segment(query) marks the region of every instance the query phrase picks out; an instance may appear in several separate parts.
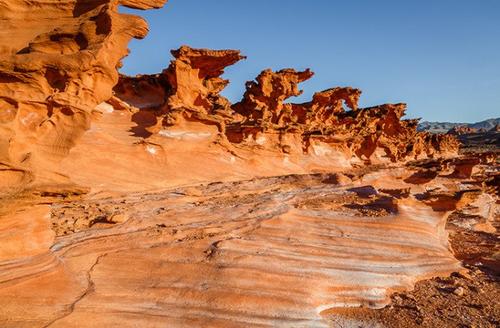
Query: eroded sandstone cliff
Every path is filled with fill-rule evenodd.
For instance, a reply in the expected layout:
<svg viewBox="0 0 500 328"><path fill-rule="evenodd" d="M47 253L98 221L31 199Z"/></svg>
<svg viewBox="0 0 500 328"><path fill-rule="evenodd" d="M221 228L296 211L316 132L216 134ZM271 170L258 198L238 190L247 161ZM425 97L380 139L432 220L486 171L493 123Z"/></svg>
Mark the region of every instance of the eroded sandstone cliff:
<svg viewBox="0 0 500 328"><path fill-rule="evenodd" d="M0 4L0 19L2 26L0 33L0 104L1 108L0 127L0 184L1 188L25 186L32 182L44 183L65 180L57 171L56 164L67 155L82 134L90 128L92 113L96 106L112 97L112 87L117 83L120 60L128 53L127 45L131 38L143 38L148 30L146 22L140 17L118 13L118 6L123 5L139 9L160 8L166 0L104 0L88 1L80 0L48 1L2 0Z"/></svg>

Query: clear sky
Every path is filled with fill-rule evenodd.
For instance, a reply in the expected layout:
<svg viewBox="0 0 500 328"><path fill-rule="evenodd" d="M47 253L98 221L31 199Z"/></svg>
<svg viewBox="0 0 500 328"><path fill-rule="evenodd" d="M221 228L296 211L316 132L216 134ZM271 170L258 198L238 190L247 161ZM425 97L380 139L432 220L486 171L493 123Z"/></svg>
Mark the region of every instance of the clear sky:
<svg viewBox="0 0 500 328"><path fill-rule="evenodd" d="M232 82L222 93L234 103L243 95L245 81L254 79L262 69L269 68L276 70L289 67L299 69L311 68L316 74L312 79L301 84L304 94L292 102L308 101L314 92L337 86L352 86L362 89L361 106L369 106L391 102L406 102L408 106L407 116L434 121L473 122L500 116L500 0L234 0L169 0L164 8L145 12L125 9L121 11L139 14L147 19L151 33L143 40L134 40L130 45L131 54L124 61L123 73L131 75L161 72L172 58L169 51L185 44L196 48L239 49L249 58L226 69L225 77Z"/></svg>

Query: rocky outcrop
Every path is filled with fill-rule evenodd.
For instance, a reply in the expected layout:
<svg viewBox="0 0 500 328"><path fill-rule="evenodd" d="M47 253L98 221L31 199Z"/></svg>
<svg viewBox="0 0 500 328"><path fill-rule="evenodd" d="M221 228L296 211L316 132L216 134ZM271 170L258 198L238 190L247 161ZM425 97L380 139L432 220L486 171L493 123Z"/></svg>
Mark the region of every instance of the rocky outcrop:
<svg viewBox="0 0 500 328"><path fill-rule="evenodd" d="M34 4L28 0L0 1L0 19L2 26L0 37L0 189L15 186L26 186L36 178L39 183L64 181L63 177L57 174L57 165L68 153L80 137L90 126L92 112L95 107L112 96L112 88L118 81L117 69L120 65L120 60L128 53L127 45L131 38L143 38L148 30L146 22L140 17L118 13L118 6L122 5L138 9L160 8L166 0L144 0L58 1L38 1Z"/></svg>
<svg viewBox="0 0 500 328"><path fill-rule="evenodd" d="M231 118L230 102L219 94L230 82L220 77L224 72L224 68L233 64L245 58L237 50L222 50L218 51L202 49L194 49L184 46L171 52L175 59L163 73L166 77L171 87L171 93L167 99L166 115L162 124L169 125L178 124L180 120L192 118L209 123L216 122L222 124L226 118Z"/></svg>
<svg viewBox="0 0 500 328"><path fill-rule="evenodd" d="M348 87L338 87L315 93L311 102L293 106L299 117L299 122L308 126L308 131L313 131L318 130L323 131L325 128L332 127L339 122L335 119L338 114L345 112L344 105L352 110L356 111L358 108L358 102L361 95L361 90ZM305 115L300 116L300 113L305 113Z"/></svg>
<svg viewBox="0 0 500 328"><path fill-rule="evenodd" d="M266 70L257 77L256 81L247 82L247 90L242 101L232 107L246 118L241 128L242 137L234 138L234 131L232 140L244 140L257 131L265 132L274 130L280 133L291 133L300 134L303 145L302 150L310 152L309 145L316 140L341 149L345 157L349 158L353 156L369 161L378 150L384 151L384 156L394 162L421 156L434 156L434 154L454 154L458 148L458 142L451 136L434 136L416 131L418 120L402 120L406 108L406 104L389 104L368 108L358 109L358 101L362 91L349 87L338 87L315 93L311 102L301 104L283 103L288 97L301 95L297 84L313 76L310 71L298 72L291 70L285 70L274 72Z"/></svg>
<svg viewBox="0 0 500 328"><path fill-rule="evenodd" d="M302 94L298 84L311 78L314 74L309 70L298 72L292 69L287 69L276 72L265 70L253 81L247 82L247 88L242 101L233 106L234 110L246 117L244 124L257 126L266 129L285 129L289 130L298 129L303 132L321 131L326 128L334 126L336 115L344 112L343 104L353 110L357 110L359 98L361 94L361 90L348 87L344 88L339 87L315 93L311 102L303 104L284 103L285 100L293 96L298 96Z"/></svg>
<svg viewBox="0 0 500 328"><path fill-rule="evenodd" d="M256 144L281 153L315 153L314 144L347 160L354 158L369 162L383 160L396 162L424 157L447 156L457 152L458 143L451 135L435 135L416 131L418 120L403 120L406 104L388 104L367 108L357 108L361 90L349 87L338 87L315 93L310 102L300 104L285 102L288 98L300 95L299 83L314 76L310 70L298 72L293 69L286 69L275 72L266 69L253 81L247 82L247 89L241 101L233 105L219 93L229 82L220 78L223 68L243 58L237 51L226 50L214 51L184 47L172 52L176 58L162 74L151 76L123 77L115 88L116 96L125 100L131 97L124 91L131 82L142 91L130 103L141 103L141 99L148 99L156 95L157 99L154 106L146 106L147 114L154 123L148 126L149 134L156 133L163 127L182 125L185 120L196 121L217 126L221 137L240 147L251 147Z"/></svg>
<svg viewBox="0 0 500 328"><path fill-rule="evenodd" d="M285 69L277 72L267 69L257 76L256 80L247 82L246 87L246 91L241 102L234 105L235 111L241 114L246 118L245 122L264 127L281 127L286 124L292 122L292 108L291 104L284 104L285 100L293 96L299 96L303 92L298 88L298 84L312 77L313 73L309 70L298 72L293 69Z"/></svg>
<svg viewBox="0 0 500 328"><path fill-rule="evenodd" d="M237 50L218 50L194 49L187 46L183 46L171 52L175 59L170 64L162 73L154 75L140 75L135 77L121 76L119 83L114 88L114 94L120 99L134 107L134 119L138 125L145 124L143 135L150 135L159 131L164 127L183 125L187 121L196 121L204 124L217 126L222 135L225 130L225 124L232 122L236 119L235 114L230 107L230 102L219 93L228 85L229 81L221 78L225 68L245 58Z"/></svg>

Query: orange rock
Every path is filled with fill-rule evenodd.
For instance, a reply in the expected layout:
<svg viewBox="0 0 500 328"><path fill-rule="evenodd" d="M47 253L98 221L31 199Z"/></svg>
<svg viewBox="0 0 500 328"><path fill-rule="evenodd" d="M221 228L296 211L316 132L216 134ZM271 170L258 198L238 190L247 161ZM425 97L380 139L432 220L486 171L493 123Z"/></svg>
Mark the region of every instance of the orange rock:
<svg viewBox="0 0 500 328"><path fill-rule="evenodd" d="M277 72L267 69L258 75L256 80L247 82L246 86L247 90L243 96L243 100L233 106L234 110L243 115L248 121L261 126L270 126L273 124L287 123L286 117L290 118L291 110L291 104L284 104L285 100L293 96L298 96L303 93L298 88L298 84L312 77L313 73L308 69L299 73L293 69L285 69Z"/></svg>
<svg viewBox="0 0 500 328"><path fill-rule="evenodd" d="M128 53L127 45L131 38L143 38L148 30L146 22L140 17L118 13L118 4L138 9L159 8L167 0L77 1L63 1L56 4L52 1L39 1L35 3L15 0L7 2L3 1L0 10L3 29L0 33L0 103L2 107L0 138L0 160L4 168L0 171L0 188L15 185L18 177L14 172L24 172L33 178L54 181L64 181L63 177L55 173L57 163L68 154L79 138L90 126L92 109L112 96L111 89L118 80L117 68L121 65L120 60ZM23 180L25 188L28 181Z"/></svg>
<svg viewBox="0 0 500 328"><path fill-rule="evenodd" d="M172 55L176 58L164 72L169 82L172 89L172 94L169 98L169 108L172 110L183 108L195 111L203 111L206 113L211 113L218 102L226 102L227 100L217 99L222 98L219 94L227 85L229 81L219 77L224 73L224 68L233 64L246 57L240 55L240 52L235 50L223 50L193 49L187 46L182 46L180 49L172 51Z"/></svg>
<svg viewBox="0 0 500 328"><path fill-rule="evenodd" d="M346 155L351 153L362 159L370 161L376 152L391 161L398 161L421 156L431 156L435 153L444 154L455 154L458 149L458 142L451 137L435 136L416 132L418 120L401 120L406 108L406 104L388 104L358 110L358 101L362 91L349 87L338 87L315 93L311 102L301 104L283 103L287 98L301 94L297 84L313 76L309 70L303 72L287 69L276 72L265 70L253 81L247 83L247 88L242 101L232 106L235 111L245 116L244 122L245 128L239 132L245 135L239 138L232 135L230 140L243 140L257 131L279 130L281 132L298 133L302 135L304 148L308 148L312 138L324 140L333 137L332 141L336 144L342 143L350 150ZM346 112L344 105L352 110Z"/></svg>
<svg viewBox="0 0 500 328"><path fill-rule="evenodd" d="M322 129L324 127L333 126L336 122L338 115L339 114L344 112L343 104L353 110L357 110L359 98L361 94L361 90L348 87L337 87L320 92L315 93L311 102L304 104L294 106L294 109L299 113L304 112L307 113L304 118L301 118L299 114L299 122L308 125L308 130ZM303 110L296 110L302 106Z"/></svg>
<svg viewBox="0 0 500 328"><path fill-rule="evenodd" d="M189 116L193 112L198 119L210 121L223 120L216 116L219 112L229 111L229 101L219 94L227 85L229 81L219 77L224 73L224 68L233 64L246 57L240 55L240 52L235 50L223 50L193 49L187 46L183 46L179 49L171 52L175 59L163 73L168 80L171 91L167 101L168 109L166 118L163 124L174 125L181 116Z"/></svg>
<svg viewBox="0 0 500 328"><path fill-rule="evenodd" d="M147 116L154 120L148 127L148 131L156 132L163 126L173 126L181 124L185 121L198 121L211 125L216 125L222 133L226 122L234 120L234 114L227 99L219 94L227 85L229 81L221 78L225 68L246 57L240 55L240 51L232 50L220 50L194 49L187 46L183 46L171 52L174 58L169 67L160 74L150 75L140 75L135 77L121 76L119 82L114 88L115 95L120 99L139 109L142 113L137 113L136 118L140 121L140 116ZM137 122L140 127L142 122Z"/></svg>

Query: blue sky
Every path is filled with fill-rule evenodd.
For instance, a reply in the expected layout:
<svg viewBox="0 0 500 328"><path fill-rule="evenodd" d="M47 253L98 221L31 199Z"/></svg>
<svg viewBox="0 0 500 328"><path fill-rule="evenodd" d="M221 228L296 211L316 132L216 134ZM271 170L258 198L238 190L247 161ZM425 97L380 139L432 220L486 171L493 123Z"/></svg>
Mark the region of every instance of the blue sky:
<svg viewBox="0 0 500 328"><path fill-rule="evenodd" d="M171 59L170 51L184 44L198 48L227 49L239 49L249 58L226 69L225 77L232 82L222 93L234 103L243 95L245 81L254 79L261 70L268 68L276 70L289 67L299 69L311 68L316 74L312 79L301 84L304 93L293 102L308 101L314 92L337 86L352 86L362 89L361 107L393 102L407 102L408 108L407 117L421 117L425 120L460 122L473 122L500 116L500 0L250 0L171 0L161 9L142 12L122 8L123 12L139 14L148 20L151 33L143 40L133 40L129 46L131 53L125 60L121 72L130 75L156 73L167 67Z"/></svg>

